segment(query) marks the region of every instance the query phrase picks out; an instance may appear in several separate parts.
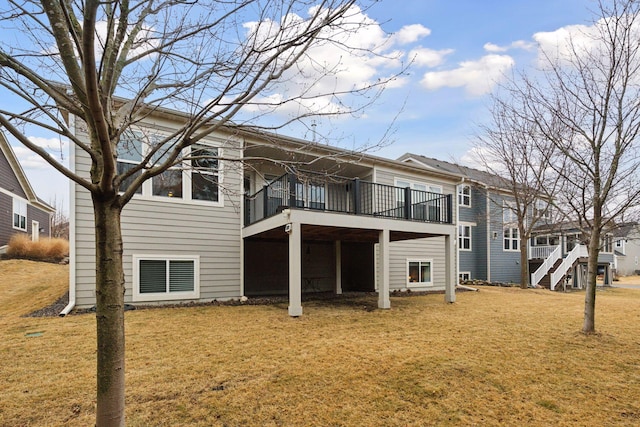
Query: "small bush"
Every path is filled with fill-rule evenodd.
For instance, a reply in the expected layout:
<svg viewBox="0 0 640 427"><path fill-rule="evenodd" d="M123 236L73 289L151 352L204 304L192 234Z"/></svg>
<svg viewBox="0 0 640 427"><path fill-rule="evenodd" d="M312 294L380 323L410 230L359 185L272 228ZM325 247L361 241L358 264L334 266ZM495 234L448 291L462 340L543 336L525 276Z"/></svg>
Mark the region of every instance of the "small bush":
<svg viewBox="0 0 640 427"><path fill-rule="evenodd" d="M27 259L41 261L60 261L69 254L69 241L59 238L45 238L34 242L25 234L16 234L9 240L7 251L7 257L12 258Z"/></svg>

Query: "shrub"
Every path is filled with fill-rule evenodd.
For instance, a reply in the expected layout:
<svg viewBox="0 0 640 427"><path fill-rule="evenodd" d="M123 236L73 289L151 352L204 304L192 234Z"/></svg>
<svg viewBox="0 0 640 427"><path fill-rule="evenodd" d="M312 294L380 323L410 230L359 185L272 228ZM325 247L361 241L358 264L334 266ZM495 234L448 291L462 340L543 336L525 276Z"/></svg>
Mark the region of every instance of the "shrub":
<svg viewBox="0 0 640 427"><path fill-rule="evenodd" d="M17 258L44 261L61 261L64 257L68 256L69 250L69 242L61 238L44 238L34 242L25 234L17 234L12 236L8 244L7 253L7 257L12 258Z"/></svg>

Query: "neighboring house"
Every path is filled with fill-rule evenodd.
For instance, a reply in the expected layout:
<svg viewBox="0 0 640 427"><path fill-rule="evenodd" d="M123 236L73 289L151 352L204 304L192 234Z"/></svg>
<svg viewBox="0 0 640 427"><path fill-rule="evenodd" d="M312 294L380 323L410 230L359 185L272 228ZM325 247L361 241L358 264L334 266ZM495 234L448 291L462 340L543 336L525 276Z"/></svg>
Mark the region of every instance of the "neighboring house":
<svg viewBox="0 0 640 427"><path fill-rule="evenodd" d="M407 153L397 160L418 166L429 171L439 171L461 175L463 179L457 186L458 261L458 272L460 280L484 280L496 282L520 283L520 257L518 229L516 219L508 204L514 201L509 191L499 186L500 179L490 173L421 155Z"/></svg>
<svg viewBox="0 0 640 427"><path fill-rule="evenodd" d="M176 167L145 183L122 211L122 230L124 246L125 302L133 304L155 304L232 299L270 294L289 295L289 315L302 315L301 294L311 292L378 291L380 308L389 308L389 293L394 290L445 291L445 300L452 302L457 281L456 256L456 186L462 179L457 173L426 169L418 165L356 153L298 139L263 133L242 127L227 127L201 141L196 148L225 159L197 163L197 171L189 167ZM70 217L71 242L70 269L70 302L63 315L74 306L89 307L95 304L95 246L93 214L89 192L72 183ZM146 149L142 136L165 135L188 118L175 111L161 110L148 117L120 148L119 169L138 162ZM85 152L72 148L71 165L77 173L88 176L90 164ZM70 122L77 136L86 139L86 129L80 120L72 118Z"/></svg>
<svg viewBox="0 0 640 427"><path fill-rule="evenodd" d="M574 222L562 222L556 223L551 222L537 226L534 234L530 240L530 271L532 275L531 283L555 290L568 288L581 289L586 286L587 274L588 251L579 228ZM613 268L616 256L613 247L613 234L607 232L602 240L602 244L598 259L598 275L602 277L602 284L611 285L613 277Z"/></svg>
<svg viewBox="0 0 640 427"><path fill-rule="evenodd" d="M613 244L613 249L615 257L614 262L614 268L617 276L623 276L636 275L640 274L640 225L634 223L632 224L626 224L622 226L614 233Z"/></svg>
<svg viewBox="0 0 640 427"><path fill-rule="evenodd" d="M460 280L474 279L518 283L521 275L519 239L516 214L508 206L515 201L509 190L500 186L501 179L487 172L415 154L405 154L399 158L400 161L421 166L427 170L456 173L462 176L464 181L457 185L458 204L457 216L458 232L458 272ZM540 213L540 224L528 241L529 270L531 275L531 286L539 285L550 289L583 288L586 282L586 268L588 257L577 226L571 223L556 223L548 206L540 199L529 211ZM598 272L603 284L611 284L615 262L627 272L640 268L629 268L637 262L639 244L628 237L615 239L616 234L607 233L602 243L602 248L598 258ZM624 257L622 253L634 252Z"/></svg>
<svg viewBox="0 0 640 427"><path fill-rule="evenodd" d="M0 253L5 252L10 238L15 234L26 234L33 240L37 240L42 236L50 237L51 221L54 209L42 201L37 197L4 134L0 131Z"/></svg>

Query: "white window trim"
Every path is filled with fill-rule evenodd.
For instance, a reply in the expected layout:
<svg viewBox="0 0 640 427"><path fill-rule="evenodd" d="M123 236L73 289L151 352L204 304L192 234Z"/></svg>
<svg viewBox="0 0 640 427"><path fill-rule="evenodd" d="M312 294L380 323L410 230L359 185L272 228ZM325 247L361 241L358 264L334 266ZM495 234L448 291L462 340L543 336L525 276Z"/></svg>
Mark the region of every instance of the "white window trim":
<svg viewBox="0 0 640 427"><path fill-rule="evenodd" d="M407 288L412 288L431 287L435 284L433 283L434 273L434 264L433 259L406 259L406 272L405 276L406 278ZM430 263L431 268L430 269L430 282L409 282L409 266L411 262Z"/></svg>
<svg viewBox="0 0 640 427"><path fill-rule="evenodd" d="M28 228L27 222L28 216L28 204L27 200L14 196L12 199L12 211L11 220L12 228L18 230L26 232ZM20 227L16 227L14 221L14 217L17 212L20 217L24 217L24 224L25 224L24 228ZM24 215L18 211L21 206L24 206ZM16 202L21 203L16 210Z"/></svg>
<svg viewBox="0 0 640 427"><path fill-rule="evenodd" d="M459 281L461 280L471 280L471 278L470 271L459 271ZM463 276L465 275L469 278L465 279L462 279L461 275L462 276Z"/></svg>
<svg viewBox="0 0 640 427"><path fill-rule="evenodd" d="M471 186L467 184L463 184L458 186L458 202L459 206L467 208L471 208L472 207L471 196ZM464 196L463 191L464 187L469 189L469 194ZM460 199L464 200L466 196L467 200L468 198L468 203L461 203Z"/></svg>
<svg viewBox="0 0 640 427"><path fill-rule="evenodd" d="M503 205L502 218L504 228L506 228L515 225L517 226L517 222L518 220L516 211L515 202L503 201ZM505 214L508 211L510 220L505 220Z"/></svg>
<svg viewBox="0 0 640 427"><path fill-rule="evenodd" d="M148 179L140 186L142 194L134 194L132 200L155 201L160 201L170 203L205 206L212 207L224 207L224 195L222 190L224 181L224 162L218 159L218 169L216 174L218 178L218 201L195 200L191 199L192 190L191 185L191 179L192 171L188 160L169 168L168 170L182 169L182 197L170 197L153 195L153 178ZM222 158L224 154L220 143L209 141L199 141L196 145L206 146L218 149L218 157ZM118 157L117 162L133 164L139 164L139 162L128 160L120 160ZM137 132L154 131L148 129L136 129L132 132ZM183 156L187 151L190 152L191 147L186 147L183 152ZM143 148L142 156L145 155L147 148ZM153 135L161 135L161 132L154 132ZM142 147L149 147L143 141Z"/></svg>
<svg viewBox="0 0 640 427"><path fill-rule="evenodd" d="M476 224L475 223L459 222L458 225L458 250L468 252L472 251L473 247L473 228ZM462 236L460 235L460 231L459 227L469 227L469 238L468 236L469 244L469 248L464 248L460 241Z"/></svg>
<svg viewBox="0 0 640 427"><path fill-rule="evenodd" d="M396 187L405 188L405 186L398 185L398 182L404 183L408 183L410 188L414 190L416 185L424 186L428 189L425 190L420 190L439 194L443 194L443 189L442 185L432 184L428 182L422 181L417 181L409 179L397 178L397 176L394 180L394 186ZM439 191L431 191L431 189L436 189Z"/></svg>
<svg viewBox="0 0 640 427"><path fill-rule="evenodd" d="M520 252L519 245L520 247L520 243L519 230L517 226L516 226L505 225L503 228L502 245L503 252ZM504 248L504 243L507 238L504 237L504 231L506 230L509 229L510 231L510 237L507 239L510 241L510 246L509 250ZM518 231L518 237L516 238L512 237L513 235L512 230L515 230L514 229ZM513 249L513 240L517 241L518 249Z"/></svg>
<svg viewBox="0 0 640 427"><path fill-rule="evenodd" d="M132 270L133 280L133 287L132 298L133 302L140 302L163 301L189 299L198 299L200 296L200 259L199 255L176 255L154 254L135 254L132 256L133 266ZM162 260L166 261L181 260L190 260L194 262L194 290L187 292L141 293L139 291L139 260Z"/></svg>

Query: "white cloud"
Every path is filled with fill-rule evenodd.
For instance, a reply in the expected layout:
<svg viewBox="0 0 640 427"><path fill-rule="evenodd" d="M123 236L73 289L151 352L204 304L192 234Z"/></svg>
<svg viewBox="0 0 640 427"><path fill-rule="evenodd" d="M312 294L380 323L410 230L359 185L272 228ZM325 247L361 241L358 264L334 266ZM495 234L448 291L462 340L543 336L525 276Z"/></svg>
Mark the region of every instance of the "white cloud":
<svg viewBox="0 0 640 427"><path fill-rule="evenodd" d="M598 42L595 37L597 32L596 23L594 26L578 25L572 25L563 27L551 32L541 32L534 34L533 39L538 43L539 61L542 63L546 62L546 58L554 60L566 60L572 57L575 51L579 56L585 54L598 46Z"/></svg>
<svg viewBox="0 0 640 427"><path fill-rule="evenodd" d="M611 24L610 20L615 18L600 18L592 25L569 25L550 32L541 32L534 34L533 38L538 45L538 58L540 65L544 66L549 61L568 63L577 57L582 58L589 56L605 64L609 59L608 49L602 37L609 37L607 33L615 29L617 24ZM632 25L630 36L635 39L640 38L640 23L636 20Z"/></svg>
<svg viewBox="0 0 640 427"><path fill-rule="evenodd" d="M431 35L431 30L427 28L420 24L412 24L403 27L396 33L392 37L393 41L399 45L403 45L415 42L422 38Z"/></svg>
<svg viewBox="0 0 640 427"><path fill-rule="evenodd" d="M249 106L243 111L262 112L270 111L285 115L302 114L305 108L316 114L333 114L346 111L353 105L357 105L358 99L352 98L353 92L383 82L388 90L406 85L409 80L405 77L393 77L415 56L420 64L439 64L450 50L436 51L420 48L410 54L402 47L430 34L430 29L418 24L405 26L394 34L387 34L379 24L354 5L347 14L336 25L324 28L315 42L291 69L287 70L279 81L270 87L270 91L252 102L264 105ZM278 22L271 20L244 23L248 39L253 40L264 49L274 43L295 35L299 31L306 30L307 18L292 14L284 17ZM309 13L310 17L318 10L314 8Z"/></svg>
<svg viewBox="0 0 640 427"><path fill-rule="evenodd" d="M476 61L469 61L461 62L458 68L452 70L429 72L426 73L420 83L428 90L435 90L444 87L464 87L468 94L477 96L489 93L497 83L503 79L507 71L511 69L515 63L512 57L505 55L498 55L493 54L484 56Z"/></svg>
<svg viewBox="0 0 640 427"><path fill-rule="evenodd" d="M419 47L409 52L409 58L412 59L414 64L418 66L424 66L432 68L442 64L444 61L446 56L454 52L454 50L452 49L435 50L427 48Z"/></svg>
<svg viewBox="0 0 640 427"><path fill-rule="evenodd" d="M504 52L509 49L508 48L499 46L495 44L491 43L487 43L482 47L488 52Z"/></svg>
<svg viewBox="0 0 640 427"><path fill-rule="evenodd" d="M508 51L514 49L531 50L535 48L535 43L529 42L522 40L517 40L506 46L500 46L490 42L486 43L483 47L487 52L494 53L499 53Z"/></svg>
<svg viewBox="0 0 640 427"><path fill-rule="evenodd" d="M67 141L62 141L58 138L47 138L31 136L27 138L33 143L37 145L50 151L59 151L65 147Z"/></svg>
<svg viewBox="0 0 640 427"><path fill-rule="evenodd" d="M50 168L50 165L41 157L23 146L12 146L13 150L21 165L25 169L45 169Z"/></svg>

